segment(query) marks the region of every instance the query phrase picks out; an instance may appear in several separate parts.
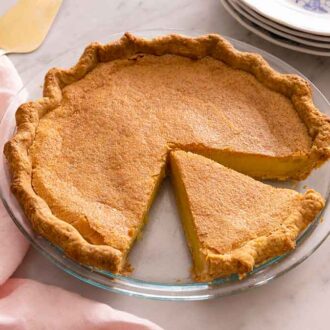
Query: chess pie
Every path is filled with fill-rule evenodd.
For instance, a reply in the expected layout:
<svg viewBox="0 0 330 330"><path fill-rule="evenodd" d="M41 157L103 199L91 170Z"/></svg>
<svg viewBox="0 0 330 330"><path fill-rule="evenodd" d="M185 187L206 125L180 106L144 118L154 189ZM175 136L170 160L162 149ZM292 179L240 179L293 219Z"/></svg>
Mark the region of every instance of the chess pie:
<svg viewBox="0 0 330 330"><path fill-rule="evenodd" d="M216 34L193 38L177 35L170 35L148 40L127 33L119 40L106 45L94 43L87 47L77 64L69 69L53 68L46 74L42 99L21 105L16 114L17 132L4 148L12 174L12 190L22 206L35 231L63 249L66 255L81 263L119 273L125 271L127 255L144 224L149 207L165 174L169 153L178 149L197 153L242 173L261 179L302 179L330 157L330 122L314 106L308 84L298 76L281 74L273 70L259 55L237 51L225 40Z"/></svg>

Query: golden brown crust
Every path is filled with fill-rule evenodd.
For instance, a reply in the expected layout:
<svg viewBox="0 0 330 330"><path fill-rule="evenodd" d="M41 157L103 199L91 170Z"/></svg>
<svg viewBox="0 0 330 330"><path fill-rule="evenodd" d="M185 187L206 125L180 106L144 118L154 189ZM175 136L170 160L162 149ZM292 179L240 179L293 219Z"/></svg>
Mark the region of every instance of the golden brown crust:
<svg viewBox="0 0 330 330"><path fill-rule="evenodd" d="M299 235L314 219L317 214L321 211L324 206L324 201L320 194L312 190L307 190L304 195L300 195L299 207L293 210L289 217L285 219L281 228L266 236L260 236L248 242L242 246L228 253L220 255L211 252L206 255L206 259L208 264L208 271L207 275L201 277L197 277L197 280L206 281L219 277L227 276L235 273L244 277L246 273L252 271L255 266L263 263L272 258L283 254L295 248L296 244L296 240Z"/></svg>
<svg viewBox="0 0 330 330"><path fill-rule="evenodd" d="M32 145L40 118L60 104L62 97L62 89L66 86L81 79L100 62L107 62L115 59L126 58L138 53L155 54L153 55L173 54L195 58L210 56L220 60L232 67L246 71L254 75L258 80L271 89L285 95L291 99L297 111L307 127L313 140L309 166L306 172L300 175L306 176L311 169L318 166L330 157L330 121L313 106L310 87L304 80L294 75L285 75L275 72L259 55L240 52L236 50L226 41L217 35L208 35L196 38L173 35L148 40L126 33L120 40L106 45L94 43L86 48L78 63L70 69L66 70L54 68L47 73L44 86L44 97L36 102L30 102L22 105L16 113L17 133L5 146L5 153L9 163L12 175L12 189L23 207L26 215L32 222L33 226L36 231L64 249L65 253L82 263L118 272L123 266L121 262L121 252L109 246L89 244L71 225L62 221L53 215L49 207L33 190L31 183L32 164L29 155L29 149Z"/></svg>

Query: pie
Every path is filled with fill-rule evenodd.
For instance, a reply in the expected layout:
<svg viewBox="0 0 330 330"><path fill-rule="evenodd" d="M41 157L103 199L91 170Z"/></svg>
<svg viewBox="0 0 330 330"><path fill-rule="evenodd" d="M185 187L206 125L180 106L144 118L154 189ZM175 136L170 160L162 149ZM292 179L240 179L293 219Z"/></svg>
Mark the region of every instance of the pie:
<svg viewBox="0 0 330 330"><path fill-rule="evenodd" d="M198 280L206 281L236 273L243 275L252 270L255 265L262 263L273 257L281 255L295 247L295 241L300 232L311 222L324 206L324 202L320 194L311 189L302 194L290 189L275 188L228 168L202 156L183 151L172 151L170 155L171 172L179 208L186 236L194 261L194 274Z"/></svg>
<svg viewBox="0 0 330 330"><path fill-rule="evenodd" d="M260 179L302 179L330 157L330 121L313 106L310 87L304 80L294 75L284 75L274 71L259 55L237 51L226 41L217 35L208 35L195 38L173 35L147 40L127 33L119 40L103 46L94 42L85 51L77 64L69 70L54 68L45 77L43 99L21 105L16 114L17 132L4 148L12 174L12 189L21 204L35 231L62 248L67 255L81 263L118 273L126 270L127 255L144 224L150 205L165 174L169 152L177 148L203 155L235 170Z"/></svg>

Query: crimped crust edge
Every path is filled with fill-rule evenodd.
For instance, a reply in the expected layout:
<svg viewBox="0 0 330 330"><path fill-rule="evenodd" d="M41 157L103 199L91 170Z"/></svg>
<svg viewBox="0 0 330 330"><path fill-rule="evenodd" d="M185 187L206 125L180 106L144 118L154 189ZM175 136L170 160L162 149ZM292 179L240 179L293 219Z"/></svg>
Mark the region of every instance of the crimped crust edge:
<svg viewBox="0 0 330 330"><path fill-rule="evenodd" d="M207 274L196 274L196 279L200 281L208 281L218 277L228 276L232 274L238 274L242 278L249 272L253 270L256 265L262 264L272 258L286 253L295 248L296 244L296 240L300 233L313 221L315 217L323 208L325 204L324 200L320 194L312 189L308 189L302 196L298 196L300 204L299 209L294 210L284 222L280 228L266 236L261 236L249 241L242 246L226 254L216 254L212 252L206 252L205 258L207 263Z"/></svg>

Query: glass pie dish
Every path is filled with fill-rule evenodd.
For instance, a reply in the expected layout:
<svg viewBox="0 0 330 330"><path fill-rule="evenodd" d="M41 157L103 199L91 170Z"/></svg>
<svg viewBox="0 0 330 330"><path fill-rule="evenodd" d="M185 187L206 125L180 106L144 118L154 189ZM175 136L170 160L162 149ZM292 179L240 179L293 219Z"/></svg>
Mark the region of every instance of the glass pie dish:
<svg viewBox="0 0 330 330"><path fill-rule="evenodd" d="M18 203L10 191L10 176L5 158L1 151L0 160L0 177L1 183L0 192L2 200L14 222L35 248L46 256L59 267L68 273L92 285L111 291L149 298L169 300L199 300L236 293L254 287L262 285L288 271L300 263L315 251L326 238L330 231L330 221L322 221L326 217L325 213L329 212L328 203L323 211L313 223L298 238L296 249L288 254L272 259L257 267L242 280L235 276L219 279L206 283L193 282L190 277L191 259L187 248L176 207L172 190L167 179L163 184L156 200L153 205L149 215L149 221L143 232L143 238L138 240L129 257L129 261L135 269L129 276L120 275L91 268L77 263L64 255L63 251L38 235L34 233L29 222L25 217ZM0 129L0 147L2 151L5 142L13 135L15 128L15 112L19 104L26 99L36 99L42 96L42 86L45 73L52 67L69 67L75 64L87 43L85 42L71 49L38 70L31 81L14 97L3 118ZM328 200L330 177L330 164L326 164L312 173L307 179L299 183L287 182L268 182L274 185L287 187L302 192L308 187L317 190ZM269 54L241 42L228 38L238 50L260 53L274 69L284 73L299 73L287 64ZM191 36L201 34L200 32L169 30L153 30L151 31L136 31L135 34L150 38L159 35L174 33L179 33ZM329 105L327 101L317 88L311 84L313 91L314 102L321 111L329 114ZM105 43L119 38L122 34L110 35L106 31L96 33L95 40Z"/></svg>

